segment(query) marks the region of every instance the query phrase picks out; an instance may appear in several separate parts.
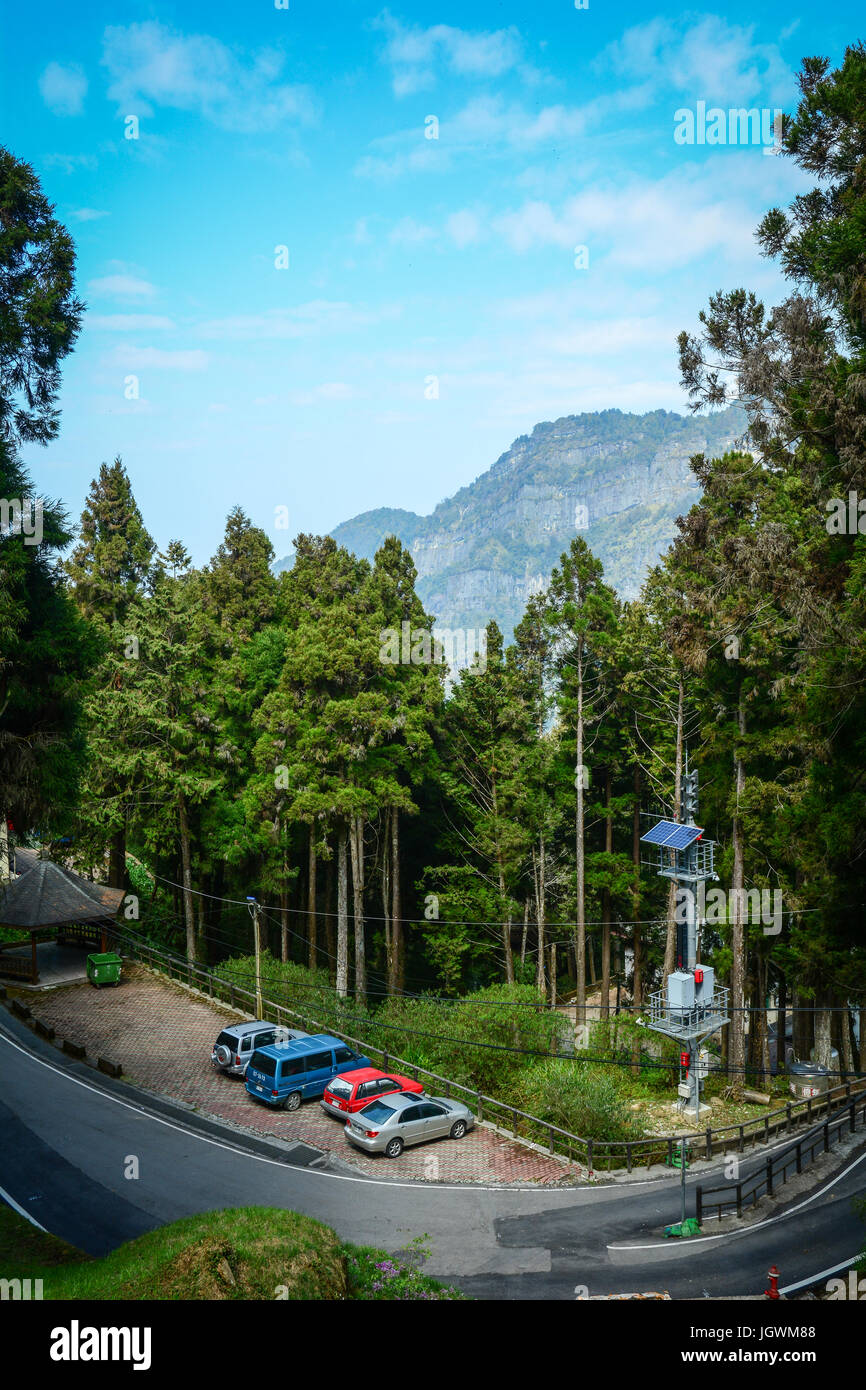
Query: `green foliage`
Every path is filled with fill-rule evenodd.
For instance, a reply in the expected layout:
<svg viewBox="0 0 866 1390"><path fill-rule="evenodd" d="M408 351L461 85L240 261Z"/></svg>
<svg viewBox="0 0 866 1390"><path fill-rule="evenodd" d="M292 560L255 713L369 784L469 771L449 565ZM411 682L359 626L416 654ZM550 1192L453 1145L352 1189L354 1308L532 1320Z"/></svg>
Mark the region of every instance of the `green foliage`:
<svg viewBox="0 0 866 1390"><path fill-rule="evenodd" d="M615 1068L596 1066L579 1060L569 1061L551 1059L529 1069L521 1076L516 1092L520 1108L585 1139L618 1142L642 1137L643 1131L639 1121L628 1108L630 1097L627 1084Z"/></svg>
<svg viewBox="0 0 866 1390"><path fill-rule="evenodd" d="M501 1099L511 1092L518 1074L534 1066L536 1057L520 1055L525 1052L542 1056L565 1049L568 1029L564 1018L539 1006L536 990L531 985L495 986L471 993L463 1000L450 1002L434 998L389 998L371 1016L362 1035L370 1044L463 1085Z"/></svg>
<svg viewBox="0 0 866 1390"><path fill-rule="evenodd" d="M590 1054L620 1064L624 1076L626 1067L641 1078L642 1088L654 1092L671 1091L678 1079L677 1069L681 1047L674 1041L649 1030L635 1019L623 1014L593 1023L589 1030L588 1050Z"/></svg>
<svg viewBox="0 0 866 1390"><path fill-rule="evenodd" d="M267 949L261 955L261 973L263 997L287 1008L320 1019L325 1026L340 1026L335 1022L341 1013L326 971L312 971L293 962L277 960ZM255 955L233 956L219 964L218 973L221 978L232 981L248 991L255 992Z"/></svg>
<svg viewBox="0 0 866 1390"><path fill-rule="evenodd" d="M80 713L86 679L99 654L94 635L78 616L64 588L56 564L56 552L70 540L63 508L47 499L43 501L42 542L32 545L24 532L0 534L0 815L9 816L22 834L38 823L46 836L67 828L83 761ZM0 499L35 498L30 476L5 442L0 439Z"/></svg>
<svg viewBox="0 0 866 1390"><path fill-rule="evenodd" d="M65 565L77 604L82 614L106 631L114 623L123 621L130 604L141 591L149 577L155 546L144 525L132 492L130 481L121 460L117 457L111 467L102 463L98 478L92 483L81 517L78 541Z"/></svg>
<svg viewBox="0 0 866 1390"><path fill-rule="evenodd" d="M656 809L679 816L677 771L685 746L701 774L700 824L717 843L721 884L782 890L786 917L778 936L734 919L704 930L701 957L732 985L736 1021L728 1031L733 1072L766 1070L753 1031L747 1057L741 1011L781 987L815 1003L822 1048L832 1045L828 1008L866 1000L864 772L866 747L866 537L826 525L828 500L862 489L866 449L862 145L866 118L866 49L853 47L835 72L824 59L804 62L799 108L784 132L787 153L819 182L785 212L771 208L758 233L797 291L773 310L744 288L718 292L679 344L683 381L695 405L724 406L732 374L738 406L692 423L658 412L638 420L615 412L540 425L473 486L438 508L428 526L455 540L473 532L477 510L512 515L515 500L561 487L564 440L589 488L608 483L612 457L630 460L672 439L696 451L672 545L638 601L622 604L603 568L613 531L564 540L527 522L533 574L552 568L550 584L514 616L514 642L489 623L486 666L447 684L443 664L422 654L433 627L406 541L433 534L396 511L359 520L355 537L296 537L294 564L274 578L269 539L235 507L211 564L196 571L179 539L157 558L119 460L94 481L67 571L75 610L55 562L71 538L61 508L48 504L42 546L0 537L0 808L28 828L64 829L85 762L75 849L123 874L125 836L153 876L143 929L176 941L181 917L187 953L217 959L250 943L245 897L259 895L284 960L266 956L265 990L381 1050L500 1097L526 1093L582 1133L594 1125L625 1133L616 1087L640 1067L639 1088L663 1090L671 1081L651 1060L668 1046L620 1019L599 1022L591 1043L611 1066L550 1059L572 1042L569 1021L541 1006L553 980L583 1001L588 949L606 979L630 947L634 996L661 985L673 951L665 883L639 871L641 814ZM0 266L19 298L0 314L1 493L25 495L31 485L9 441L51 436L57 364L76 332L71 252L27 168L0 154ZM458 561L514 573L513 537L480 525ZM47 306L27 266L35 245L54 257L54 300ZM421 659L406 663L385 654L405 623L420 641ZM666 508L653 498L639 510L649 543L663 536ZM250 984L252 963L239 957L227 968ZM748 452L730 440L748 422Z"/></svg>
<svg viewBox="0 0 866 1390"><path fill-rule="evenodd" d="M855 1263L854 1268L860 1273L866 1274L866 1241L864 1241L864 1249ZM854 1203L856 1213L860 1220L866 1224L866 1201L859 1200Z"/></svg>
<svg viewBox="0 0 866 1390"><path fill-rule="evenodd" d="M60 362L71 351L78 334L84 305L75 295L75 248L69 233L54 217L54 206L46 199L33 168L0 145L0 439L13 451L24 442L45 444L58 435L59 413L56 403L60 385Z"/></svg>
<svg viewBox="0 0 866 1390"><path fill-rule="evenodd" d="M0 1254L4 1278L41 1280L44 1300L138 1301L142 1300L293 1301L461 1300L465 1295L423 1274L416 1263L425 1257L424 1236L413 1241L405 1258L389 1257L385 1251L341 1242L331 1228L307 1216L280 1208L248 1207L221 1210L184 1218L130 1241L100 1259L92 1259L79 1250L39 1230L10 1209L0 1205Z"/></svg>
<svg viewBox="0 0 866 1390"><path fill-rule="evenodd" d="M370 1247L346 1247L346 1255L349 1297L366 1301L463 1301L468 1297L452 1286L444 1285L424 1274L418 1263L429 1257L429 1247L426 1235L412 1239L406 1257L389 1256L383 1251Z"/></svg>

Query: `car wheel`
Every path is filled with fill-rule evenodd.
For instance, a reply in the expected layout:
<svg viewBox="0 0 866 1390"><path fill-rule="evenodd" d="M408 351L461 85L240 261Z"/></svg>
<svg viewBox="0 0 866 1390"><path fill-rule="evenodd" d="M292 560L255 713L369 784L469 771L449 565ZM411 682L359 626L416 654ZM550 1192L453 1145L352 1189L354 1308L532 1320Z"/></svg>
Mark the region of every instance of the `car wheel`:
<svg viewBox="0 0 866 1390"><path fill-rule="evenodd" d="M231 1061L231 1054L226 1045L220 1044L215 1050L216 1056L216 1060L219 1066L224 1067L228 1066Z"/></svg>
<svg viewBox="0 0 866 1390"><path fill-rule="evenodd" d="M465 1120L457 1120L452 1126L450 1132L450 1137L454 1139L460 1139L465 1135L467 1127Z"/></svg>
<svg viewBox="0 0 866 1390"><path fill-rule="evenodd" d="M283 1108L293 1112L299 1108L301 1101L301 1093L296 1091L289 1094L283 1103Z"/></svg>
<svg viewBox="0 0 866 1390"><path fill-rule="evenodd" d="M390 1158L398 1158L403 1151L404 1146L403 1142L398 1136L389 1141L385 1149L386 1156Z"/></svg>

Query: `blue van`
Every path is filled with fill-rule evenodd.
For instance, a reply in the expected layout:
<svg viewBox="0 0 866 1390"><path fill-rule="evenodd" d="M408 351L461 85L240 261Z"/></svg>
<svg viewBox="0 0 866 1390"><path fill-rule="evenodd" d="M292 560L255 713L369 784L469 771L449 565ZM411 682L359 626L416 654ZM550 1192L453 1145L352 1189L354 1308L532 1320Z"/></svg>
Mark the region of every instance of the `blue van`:
<svg viewBox="0 0 866 1390"><path fill-rule="evenodd" d="M320 1034L266 1046L254 1051L247 1068L245 1086L250 1095L274 1107L296 1110L303 1099L323 1096L326 1085L335 1074L373 1065L369 1059L356 1053L336 1037Z"/></svg>

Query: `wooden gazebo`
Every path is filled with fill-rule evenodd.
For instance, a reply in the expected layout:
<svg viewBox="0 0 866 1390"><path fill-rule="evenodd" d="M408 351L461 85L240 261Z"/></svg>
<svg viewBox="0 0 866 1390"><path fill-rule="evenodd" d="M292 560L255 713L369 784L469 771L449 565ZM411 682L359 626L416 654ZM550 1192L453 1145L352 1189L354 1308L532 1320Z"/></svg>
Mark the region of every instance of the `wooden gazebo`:
<svg viewBox="0 0 866 1390"><path fill-rule="evenodd" d="M36 859L19 877L10 883L0 897L0 926L28 932L31 950L29 959L11 954L27 941L14 941L0 945L0 974L24 979L33 985L39 982L37 958L37 933L55 927L58 939L73 940L106 950L107 932L125 896L124 890L111 888L91 882L51 861Z"/></svg>

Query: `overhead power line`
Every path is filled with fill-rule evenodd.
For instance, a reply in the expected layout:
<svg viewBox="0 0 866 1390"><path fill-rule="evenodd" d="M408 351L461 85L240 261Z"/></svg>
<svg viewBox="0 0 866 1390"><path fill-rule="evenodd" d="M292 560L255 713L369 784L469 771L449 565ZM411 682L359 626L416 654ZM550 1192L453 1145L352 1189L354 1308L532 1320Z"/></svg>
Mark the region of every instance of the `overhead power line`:
<svg viewBox="0 0 866 1390"><path fill-rule="evenodd" d="M644 925L649 926L667 923L668 918L662 914L649 919L592 919L585 922L585 926L610 926L615 932L618 927ZM339 919L339 914L318 909L311 913L308 909L261 903L261 910L306 917ZM154 873L154 878L183 892L190 891L193 895L228 904L248 908L247 900L237 900L195 889L187 889L181 884ZM503 924L502 919L465 919L442 918L443 924L455 926L490 927L501 931ZM396 918L364 912L364 920L370 922L397 922L408 925L420 923L423 917L421 913L414 916ZM576 931L578 925L576 920L557 921L545 919L545 930L555 927ZM784 916L791 917L802 916L822 912L824 908L798 909L791 908L784 911ZM523 930L523 921L516 921L511 924L514 931ZM526 925L537 929L538 923L530 920Z"/></svg>

